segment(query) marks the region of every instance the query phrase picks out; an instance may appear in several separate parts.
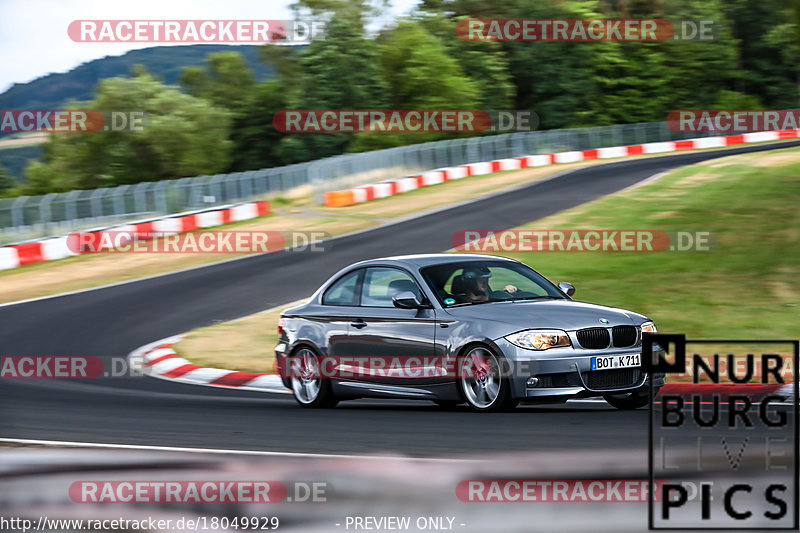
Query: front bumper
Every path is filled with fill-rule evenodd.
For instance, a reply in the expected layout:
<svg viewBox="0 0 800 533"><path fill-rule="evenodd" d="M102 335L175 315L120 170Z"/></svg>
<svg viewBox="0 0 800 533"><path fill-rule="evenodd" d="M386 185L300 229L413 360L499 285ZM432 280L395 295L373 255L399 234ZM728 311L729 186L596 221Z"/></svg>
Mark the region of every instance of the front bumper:
<svg viewBox="0 0 800 533"><path fill-rule="evenodd" d="M502 351L509 366L508 373L513 397L520 400L545 401L561 402L571 398L598 396L606 393L627 392L648 387L650 377L639 368L633 368L592 371L591 366L591 358L597 356L641 354L641 345L628 348L612 348L595 350L567 348L559 348L542 351L527 350L516 346L503 338L494 342ZM654 387L664 386L664 374L653 374ZM534 388L527 385L529 377L537 377L539 382Z"/></svg>

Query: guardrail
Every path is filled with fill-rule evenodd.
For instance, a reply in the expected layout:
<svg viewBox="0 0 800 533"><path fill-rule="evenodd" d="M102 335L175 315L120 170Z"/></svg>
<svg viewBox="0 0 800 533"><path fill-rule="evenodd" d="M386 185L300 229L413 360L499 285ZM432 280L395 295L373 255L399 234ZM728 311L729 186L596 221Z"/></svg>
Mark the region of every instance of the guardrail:
<svg viewBox="0 0 800 533"><path fill-rule="evenodd" d="M321 203L323 192L401 177L439 168L532 155L686 139L707 135L676 132L669 129L664 121L575 129L523 132L440 141L361 153L345 154L315 161L275 168L144 183L91 190L81 190L37 196L0 199L0 244L16 242L62 234L77 230L244 201L276 195L306 185L317 203Z"/></svg>

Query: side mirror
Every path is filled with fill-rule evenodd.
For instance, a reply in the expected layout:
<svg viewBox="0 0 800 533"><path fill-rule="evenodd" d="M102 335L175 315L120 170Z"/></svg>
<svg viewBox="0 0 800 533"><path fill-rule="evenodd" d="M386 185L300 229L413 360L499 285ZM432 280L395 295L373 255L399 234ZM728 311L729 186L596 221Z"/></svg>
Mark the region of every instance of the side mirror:
<svg viewBox="0 0 800 533"><path fill-rule="evenodd" d="M570 297L574 295L575 291L575 287L571 284L567 282L561 282L558 284L558 288L564 293Z"/></svg>
<svg viewBox="0 0 800 533"><path fill-rule="evenodd" d="M403 309L418 309L423 307L423 305L411 291L402 291L392 297L392 301L395 307Z"/></svg>

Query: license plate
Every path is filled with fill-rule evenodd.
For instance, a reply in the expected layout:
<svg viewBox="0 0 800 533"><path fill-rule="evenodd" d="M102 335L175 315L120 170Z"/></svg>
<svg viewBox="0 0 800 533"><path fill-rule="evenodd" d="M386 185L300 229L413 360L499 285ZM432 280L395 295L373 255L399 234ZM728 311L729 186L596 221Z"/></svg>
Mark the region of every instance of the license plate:
<svg viewBox="0 0 800 533"><path fill-rule="evenodd" d="M627 354L623 355L599 356L591 357L591 370L602 370L622 368L640 367L641 363L640 358L641 354Z"/></svg>

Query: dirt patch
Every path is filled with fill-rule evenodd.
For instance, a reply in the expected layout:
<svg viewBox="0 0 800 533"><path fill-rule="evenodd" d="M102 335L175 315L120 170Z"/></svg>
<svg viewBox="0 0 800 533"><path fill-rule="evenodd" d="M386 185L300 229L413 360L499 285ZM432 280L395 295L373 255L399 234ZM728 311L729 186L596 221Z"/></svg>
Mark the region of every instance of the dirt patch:
<svg viewBox="0 0 800 533"><path fill-rule="evenodd" d="M649 219L654 220L669 218L675 217L678 213L675 211L665 211L653 213L648 216Z"/></svg>
<svg viewBox="0 0 800 533"><path fill-rule="evenodd" d="M706 182L711 181L720 177L720 174L712 172L697 172L678 181L673 184L673 188L679 187L679 188L699 186Z"/></svg>
<svg viewBox="0 0 800 533"><path fill-rule="evenodd" d="M763 154L757 154L762 156L760 157L754 157L752 161L753 166L764 167L780 167L800 163L800 153L794 152L779 152L781 153Z"/></svg>
<svg viewBox="0 0 800 533"><path fill-rule="evenodd" d="M780 152L764 152L738 155L733 158L724 158L705 164L711 168L722 168L730 166L746 165L752 167L777 167L800 163L800 152L794 151L782 151Z"/></svg>

